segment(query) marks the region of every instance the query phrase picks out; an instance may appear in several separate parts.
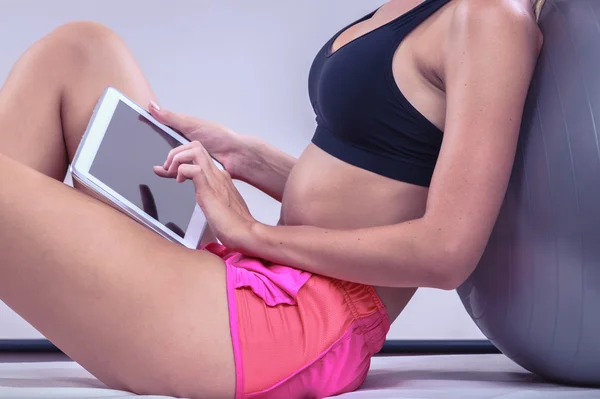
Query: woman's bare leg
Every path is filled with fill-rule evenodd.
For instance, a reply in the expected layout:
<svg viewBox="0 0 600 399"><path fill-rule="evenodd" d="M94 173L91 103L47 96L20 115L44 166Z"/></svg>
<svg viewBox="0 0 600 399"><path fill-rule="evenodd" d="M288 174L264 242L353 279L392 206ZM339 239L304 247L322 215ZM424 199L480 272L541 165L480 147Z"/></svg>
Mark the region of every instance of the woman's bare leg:
<svg viewBox="0 0 600 399"><path fill-rule="evenodd" d="M138 64L127 47L115 33L100 24L88 22L78 22L64 25L44 37L28 49L16 63L0 92L0 152L5 154L45 174L63 180L68 160L73 157L97 101L105 88L110 85L116 87L145 108L150 100L155 100L155 96Z"/></svg>
<svg viewBox="0 0 600 399"><path fill-rule="evenodd" d="M61 27L32 46L15 66L0 93L0 269L0 298L72 358L110 386L143 393L190 397L233 398L235 376L228 317L224 266L220 259L204 252L189 250L166 241L115 210L51 178L62 180L68 163L75 151L98 97L106 86L113 85L144 106L154 96L135 60L117 36L100 25L81 23Z"/></svg>

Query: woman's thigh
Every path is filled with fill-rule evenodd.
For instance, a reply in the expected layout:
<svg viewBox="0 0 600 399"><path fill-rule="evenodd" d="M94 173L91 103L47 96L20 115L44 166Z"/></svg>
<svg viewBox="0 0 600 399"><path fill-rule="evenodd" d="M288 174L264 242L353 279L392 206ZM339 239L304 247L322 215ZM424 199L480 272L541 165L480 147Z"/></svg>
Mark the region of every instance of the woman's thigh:
<svg viewBox="0 0 600 399"><path fill-rule="evenodd" d="M224 265L219 258L204 251L190 250L168 242L114 209L34 170L0 154L0 299L30 323L72 358L109 386L141 393L169 395L183 397L230 398L234 396L235 372L229 324Z"/></svg>

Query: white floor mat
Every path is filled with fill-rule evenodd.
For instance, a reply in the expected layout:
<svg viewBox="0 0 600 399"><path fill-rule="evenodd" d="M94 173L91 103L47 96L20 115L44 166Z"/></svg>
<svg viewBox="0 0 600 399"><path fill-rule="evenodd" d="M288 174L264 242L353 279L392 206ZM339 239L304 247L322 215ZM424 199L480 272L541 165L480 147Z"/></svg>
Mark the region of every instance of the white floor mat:
<svg viewBox="0 0 600 399"><path fill-rule="evenodd" d="M354 399L373 398L377 399L406 398L432 399L443 398L470 399L513 399L600 398L600 390L581 389L550 384L545 382L524 370L502 355L462 355L460 356L414 356L382 357L374 358L368 379L359 391L339 396L340 399ZM135 395L120 391L110 390L75 363L71 362L55 362L51 363L0 363L0 398L20 399L127 398ZM165 398L157 396L143 396L143 398Z"/></svg>

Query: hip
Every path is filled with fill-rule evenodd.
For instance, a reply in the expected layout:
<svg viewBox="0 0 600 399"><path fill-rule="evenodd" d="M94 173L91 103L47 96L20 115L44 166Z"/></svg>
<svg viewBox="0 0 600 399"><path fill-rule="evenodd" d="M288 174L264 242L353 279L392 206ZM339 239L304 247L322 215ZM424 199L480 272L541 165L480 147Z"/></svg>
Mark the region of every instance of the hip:
<svg viewBox="0 0 600 399"><path fill-rule="evenodd" d="M369 369L371 357L382 348L390 325L385 306L373 287L329 278L247 257L216 244L211 244L206 248L223 259L227 269L227 284L230 323L236 367L236 398L321 398L355 390L363 383Z"/></svg>

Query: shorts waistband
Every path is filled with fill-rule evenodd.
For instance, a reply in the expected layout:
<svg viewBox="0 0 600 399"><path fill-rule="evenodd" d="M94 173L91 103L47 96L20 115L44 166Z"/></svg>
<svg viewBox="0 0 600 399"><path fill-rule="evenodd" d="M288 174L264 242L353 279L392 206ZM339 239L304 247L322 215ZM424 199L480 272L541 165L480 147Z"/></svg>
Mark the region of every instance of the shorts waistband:
<svg viewBox="0 0 600 399"><path fill-rule="evenodd" d="M388 317L386 308L376 291L372 286L354 283L338 280L333 280L334 286L342 292L355 321L360 323L362 333L372 355L380 351L384 343L390 328L390 322Z"/></svg>

